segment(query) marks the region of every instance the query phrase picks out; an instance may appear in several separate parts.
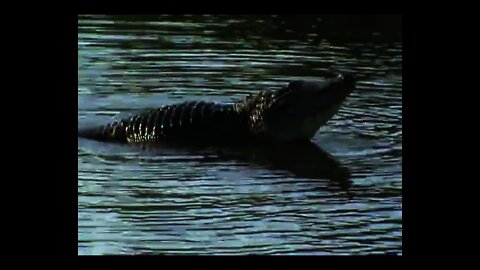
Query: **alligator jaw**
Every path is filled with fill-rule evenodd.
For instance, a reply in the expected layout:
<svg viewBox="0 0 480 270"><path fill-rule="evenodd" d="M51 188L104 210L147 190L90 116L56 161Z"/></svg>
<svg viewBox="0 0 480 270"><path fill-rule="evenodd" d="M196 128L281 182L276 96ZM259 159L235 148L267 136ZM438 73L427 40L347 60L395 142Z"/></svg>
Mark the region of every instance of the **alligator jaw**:
<svg viewBox="0 0 480 270"><path fill-rule="evenodd" d="M272 103L264 113L264 124L265 136L269 137L273 140L286 141L304 141L309 140L313 137L320 127L327 123L338 111L345 100L353 91L355 87L355 78L351 75L347 74L343 75L341 74L336 77L322 81L297 81L291 82L287 88L280 90Z"/></svg>

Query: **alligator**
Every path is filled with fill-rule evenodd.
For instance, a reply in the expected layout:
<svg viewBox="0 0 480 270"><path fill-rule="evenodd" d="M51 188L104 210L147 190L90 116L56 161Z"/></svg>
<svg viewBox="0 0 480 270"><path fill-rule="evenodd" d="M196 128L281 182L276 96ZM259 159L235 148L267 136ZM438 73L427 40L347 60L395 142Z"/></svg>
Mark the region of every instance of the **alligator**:
<svg viewBox="0 0 480 270"><path fill-rule="evenodd" d="M342 73L333 77L318 81L295 80L278 90L264 90L255 95L250 95L240 101L233 103L223 103L200 101L191 101L163 106L100 126L79 130L78 136L99 141L125 143L154 143L172 141L206 141L215 143L224 142L278 142L285 143L301 141L310 141L320 127L330 120L339 109L344 101L354 91L356 79L352 74Z"/></svg>

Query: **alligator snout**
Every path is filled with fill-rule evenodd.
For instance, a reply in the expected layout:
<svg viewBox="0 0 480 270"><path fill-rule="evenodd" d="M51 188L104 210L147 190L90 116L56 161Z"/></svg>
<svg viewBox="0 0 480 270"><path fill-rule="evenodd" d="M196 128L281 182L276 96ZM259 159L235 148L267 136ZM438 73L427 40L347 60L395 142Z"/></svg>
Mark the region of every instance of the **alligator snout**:
<svg viewBox="0 0 480 270"><path fill-rule="evenodd" d="M338 74L337 78L341 79L345 83L351 85L355 85L356 82L356 78L353 74L349 73L341 73L339 74Z"/></svg>

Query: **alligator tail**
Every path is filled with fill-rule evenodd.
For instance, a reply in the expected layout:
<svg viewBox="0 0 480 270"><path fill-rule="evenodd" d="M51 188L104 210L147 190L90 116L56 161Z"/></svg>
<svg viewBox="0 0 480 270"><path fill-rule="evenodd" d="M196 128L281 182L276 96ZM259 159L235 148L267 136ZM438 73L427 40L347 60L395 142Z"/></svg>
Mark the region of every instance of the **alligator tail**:
<svg viewBox="0 0 480 270"><path fill-rule="evenodd" d="M116 122L110 124L98 127L92 128L78 129L78 136L89 139L100 141L113 141L125 143L127 142L127 138L125 130L123 126L124 122L120 121Z"/></svg>

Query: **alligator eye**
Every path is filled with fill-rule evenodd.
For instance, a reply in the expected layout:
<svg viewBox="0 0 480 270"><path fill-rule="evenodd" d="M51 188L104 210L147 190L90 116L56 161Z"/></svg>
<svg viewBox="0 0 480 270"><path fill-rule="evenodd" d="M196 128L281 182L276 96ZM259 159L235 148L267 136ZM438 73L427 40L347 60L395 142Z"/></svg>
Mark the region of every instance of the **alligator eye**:
<svg viewBox="0 0 480 270"><path fill-rule="evenodd" d="M345 79L344 78L342 74L338 74L337 78L341 80Z"/></svg>

